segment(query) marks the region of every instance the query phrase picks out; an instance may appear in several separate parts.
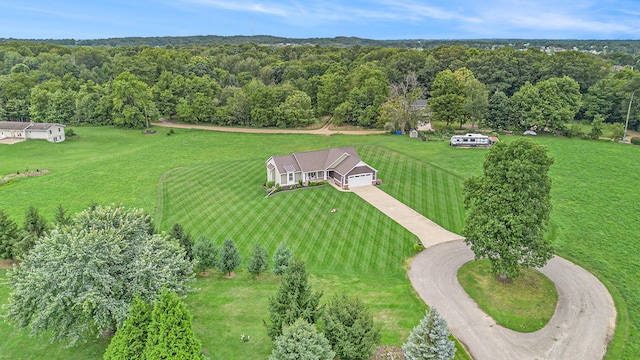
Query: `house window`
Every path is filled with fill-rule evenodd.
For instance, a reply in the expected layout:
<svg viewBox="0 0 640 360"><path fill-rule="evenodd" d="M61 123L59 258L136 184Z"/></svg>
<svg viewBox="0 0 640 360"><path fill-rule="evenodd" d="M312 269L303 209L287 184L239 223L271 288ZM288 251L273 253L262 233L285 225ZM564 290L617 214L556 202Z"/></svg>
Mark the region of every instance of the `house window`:
<svg viewBox="0 0 640 360"><path fill-rule="evenodd" d="M288 180L290 183L294 181L294 173L288 173Z"/></svg>
<svg viewBox="0 0 640 360"><path fill-rule="evenodd" d="M310 172L308 173L307 174L307 179L317 179L318 175L317 177L317 172Z"/></svg>
<svg viewBox="0 0 640 360"><path fill-rule="evenodd" d="M49 133L52 134L52 130L49 130Z"/></svg>

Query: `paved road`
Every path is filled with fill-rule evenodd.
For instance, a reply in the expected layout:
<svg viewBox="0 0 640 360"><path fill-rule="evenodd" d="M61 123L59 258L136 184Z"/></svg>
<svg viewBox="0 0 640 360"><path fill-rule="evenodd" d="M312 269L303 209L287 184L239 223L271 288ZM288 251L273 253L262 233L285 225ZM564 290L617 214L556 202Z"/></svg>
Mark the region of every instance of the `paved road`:
<svg viewBox="0 0 640 360"><path fill-rule="evenodd" d="M352 191L419 237L427 249L418 255L411 264L409 276L413 286L427 304L436 307L446 320L452 333L467 349L475 360L494 359L556 359L579 360L602 359L615 328L616 313L613 300L604 285L594 276L580 267L560 257L554 257L540 270L555 283L559 297L556 311L547 326L533 333L520 333L502 327L480 309L459 285L456 275L458 270L464 263L473 260L473 254L460 235L447 231L391 196L372 186L353 188Z"/></svg>

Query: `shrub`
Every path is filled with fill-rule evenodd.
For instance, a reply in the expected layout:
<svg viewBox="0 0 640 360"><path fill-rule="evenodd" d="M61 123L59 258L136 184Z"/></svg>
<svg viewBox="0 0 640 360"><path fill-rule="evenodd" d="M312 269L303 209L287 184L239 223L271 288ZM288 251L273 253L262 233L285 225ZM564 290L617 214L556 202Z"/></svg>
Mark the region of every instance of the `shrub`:
<svg viewBox="0 0 640 360"><path fill-rule="evenodd" d="M202 236L196 242L193 247L194 267L195 272L202 272L206 270L215 266L217 262L219 252L218 248L214 242L207 238Z"/></svg>
<svg viewBox="0 0 640 360"><path fill-rule="evenodd" d="M220 258L218 262L217 266L220 271L229 275L238 268L241 262L241 258L238 250L233 240L226 239L220 252Z"/></svg>
<svg viewBox="0 0 640 360"><path fill-rule="evenodd" d="M303 319L299 319L290 326L285 327L283 334L278 337L275 341L275 346L269 359L270 360L307 359L328 360L334 359L335 355L328 341L322 333L318 333L314 327Z"/></svg>
<svg viewBox="0 0 640 360"><path fill-rule="evenodd" d="M268 255L267 251L263 246L256 244L254 248L254 252L252 257L250 258L248 266L248 270L252 275L257 276L268 269Z"/></svg>
<svg viewBox="0 0 640 360"><path fill-rule="evenodd" d="M286 245L285 243L281 243L275 252L273 261L274 263L273 273L276 275L280 275L284 273L288 267L290 261L293 255L291 251Z"/></svg>
<svg viewBox="0 0 640 360"><path fill-rule="evenodd" d="M357 298L349 298L345 295L340 296L335 296L328 304L323 315L324 332L332 348L336 353L337 357L342 360L367 360L372 356L377 344L381 340L381 335L379 327L375 326L372 316L367 306Z"/></svg>
<svg viewBox="0 0 640 360"><path fill-rule="evenodd" d="M65 132L65 137L72 137L76 136L76 134L72 128L65 128L64 134Z"/></svg>
<svg viewBox="0 0 640 360"><path fill-rule="evenodd" d="M638 145L640 145L640 137L632 137L630 140L631 144Z"/></svg>
<svg viewBox="0 0 640 360"><path fill-rule="evenodd" d="M420 324L413 329L408 338L407 342L402 347L407 360L438 359L444 360L451 359L455 356L456 349L453 341L449 340L449 332L447 328L446 322L439 314L435 308L426 310L426 316L421 320Z"/></svg>
<svg viewBox="0 0 640 360"><path fill-rule="evenodd" d="M584 136L584 132L583 132L581 127L580 124L574 123L573 123L566 132L566 136L570 138L579 138Z"/></svg>

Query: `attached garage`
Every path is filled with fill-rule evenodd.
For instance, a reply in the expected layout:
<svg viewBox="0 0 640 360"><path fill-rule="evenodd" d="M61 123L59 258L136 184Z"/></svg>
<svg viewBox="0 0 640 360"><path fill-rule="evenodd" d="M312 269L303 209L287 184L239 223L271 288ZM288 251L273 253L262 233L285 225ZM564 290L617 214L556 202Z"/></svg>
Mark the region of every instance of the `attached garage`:
<svg viewBox="0 0 640 360"><path fill-rule="evenodd" d="M362 174L354 175L348 177L348 185L350 188L369 185L372 185L373 179L373 174L371 173L366 173Z"/></svg>

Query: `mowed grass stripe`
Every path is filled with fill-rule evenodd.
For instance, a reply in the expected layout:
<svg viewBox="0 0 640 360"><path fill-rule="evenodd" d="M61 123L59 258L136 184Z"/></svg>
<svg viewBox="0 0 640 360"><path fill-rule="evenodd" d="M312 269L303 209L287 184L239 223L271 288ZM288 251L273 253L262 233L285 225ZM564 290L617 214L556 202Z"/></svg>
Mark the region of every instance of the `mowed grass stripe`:
<svg viewBox="0 0 640 360"><path fill-rule="evenodd" d="M206 235L220 244L224 238L233 238L245 258L249 256L255 243L266 246L271 256L280 242L285 241L298 256L309 263L309 267L320 272L335 273L341 272L356 273L383 273L387 271L401 271L403 259L409 255L415 237L353 194L341 193L328 186L279 193L266 199L260 185L264 181L261 161L250 161L224 162L194 166L174 173L163 186L166 190L161 228L168 231L174 223L180 223L193 236ZM374 221L396 229L394 239L382 239L375 234L377 227L372 225ZM329 213L332 208L339 209L336 214Z"/></svg>
<svg viewBox="0 0 640 360"><path fill-rule="evenodd" d="M370 164L379 171L378 175L382 180L381 189L447 229L459 233L462 228L464 220L464 210L461 193L462 179L435 166L430 166L427 159L421 161L393 151L377 146L366 145L356 147L359 153L365 162Z"/></svg>

